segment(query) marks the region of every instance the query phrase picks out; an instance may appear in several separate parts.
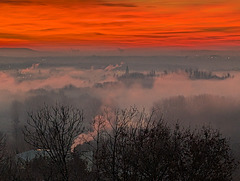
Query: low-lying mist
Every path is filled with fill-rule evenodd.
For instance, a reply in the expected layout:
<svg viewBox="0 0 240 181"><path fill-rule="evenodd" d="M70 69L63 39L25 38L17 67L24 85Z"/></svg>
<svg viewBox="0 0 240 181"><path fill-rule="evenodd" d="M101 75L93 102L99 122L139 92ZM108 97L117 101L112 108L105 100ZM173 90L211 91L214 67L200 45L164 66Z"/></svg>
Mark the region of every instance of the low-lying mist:
<svg viewBox="0 0 240 181"><path fill-rule="evenodd" d="M169 72L148 70L140 72L136 72L122 62L115 65L109 65L102 68L81 69L68 66L64 67L41 67L41 64L35 64L25 69L16 69L2 70L0 74L0 117L1 131L11 134L13 131L12 126L14 121L18 120L22 126L27 118L27 112L36 109L44 104L54 104L58 103L70 105L84 110L85 122L91 122L95 116L99 114L105 107L118 108L126 108L131 106L135 106L140 109L151 110L154 108L164 119L172 124L179 122L186 126L194 127L204 125L210 125L221 130L224 135L231 137L232 141L237 142L240 130L240 76L239 72L214 72L210 75L218 75L222 76L229 75L226 79L203 78L195 79L189 76L188 72L183 70Z"/></svg>

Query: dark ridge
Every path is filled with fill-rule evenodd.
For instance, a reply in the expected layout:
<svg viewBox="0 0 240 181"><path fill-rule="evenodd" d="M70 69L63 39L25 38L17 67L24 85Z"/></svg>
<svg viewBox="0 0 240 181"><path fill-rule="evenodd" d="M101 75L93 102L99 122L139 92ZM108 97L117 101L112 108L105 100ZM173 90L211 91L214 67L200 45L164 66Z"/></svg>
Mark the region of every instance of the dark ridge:
<svg viewBox="0 0 240 181"><path fill-rule="evenodd" d="M8 48L2 47L4 48L0 48L0 52L5 51L25 51L25 52L27 51L30 52L28 51L32 52L36 52L38 51L28 48Z"/></svg>

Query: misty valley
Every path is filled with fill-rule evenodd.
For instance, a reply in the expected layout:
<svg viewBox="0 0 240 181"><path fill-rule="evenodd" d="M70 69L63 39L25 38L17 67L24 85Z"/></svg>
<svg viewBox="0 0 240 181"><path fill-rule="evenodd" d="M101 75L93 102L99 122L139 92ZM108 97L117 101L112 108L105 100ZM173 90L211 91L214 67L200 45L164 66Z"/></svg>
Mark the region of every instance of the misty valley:
<svg viewBox="0 0 240 181"><path fill-rule="evenodd" d="M239 140L240 132L240 69L239 56L215 55L205 52L201 54L153 56L29 56L16 57L10 56L0 56L0 130L1 134L0 157L6 165L0 170L5 177L11 180L174 180L225 180L239 180L240 172L237 167L240 156L240 144ZM200 163L205 158L206 162Z"/></svg>

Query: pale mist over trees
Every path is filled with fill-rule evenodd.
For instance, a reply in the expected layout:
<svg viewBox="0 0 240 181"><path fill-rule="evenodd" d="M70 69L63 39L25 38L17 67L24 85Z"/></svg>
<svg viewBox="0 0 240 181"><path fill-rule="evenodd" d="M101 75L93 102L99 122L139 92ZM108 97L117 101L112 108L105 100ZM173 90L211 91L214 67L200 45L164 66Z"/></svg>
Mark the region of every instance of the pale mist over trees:
<svg viewBox="0 0 240 181"><path fill-rule="evenodd" d="M239 134L240 130L240 88L239 84L240 78L238 57L202 55L193 55L186 56L132 57L103 57L99 56L81 57L0 57L0 116L1 130L0 162L1 180L125 180L240 180L238 164L240 156Z"/></svg>

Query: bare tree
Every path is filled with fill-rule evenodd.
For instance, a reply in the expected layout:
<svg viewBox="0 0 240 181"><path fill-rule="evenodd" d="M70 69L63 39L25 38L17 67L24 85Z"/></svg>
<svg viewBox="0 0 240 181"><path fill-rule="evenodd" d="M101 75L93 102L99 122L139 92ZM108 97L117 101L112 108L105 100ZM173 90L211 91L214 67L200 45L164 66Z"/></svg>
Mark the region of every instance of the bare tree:
<svg viewBox="0 0 240 181"><path fill-rule="evenodd" d="M27 124L24 131L25 141L34 147L34 148L46 150L46 152L54 165L58 170L58 171L61 176L60 180L64 180L65 181L69 180L69 172L67 164L71 151L71 146L74 140L77 136L83 132L83 112L70 106L61 106L63 105L50 106L50 107L46 105L39 110L34 112L28 113L29 117Z"/></svg>
<svg viewBox="0 0 240 181"><path fill-rule="evenodd" d="M181 129L177 124L171 137L173 145L172 153L172 163L175 163L171 167L170 175L172 180L191 180L195 181L200 180L204 180L208 181L215 180L221 180L228 181L232 180L233 171L236 169L237 163L235 160L231 150L229 140L222 135L218 130L213 129L210 127L203 127L200 129L193 130L187 129Z"/></svg>
<svg viewBox="0 0 240 181"><path fill-rule="evenodd" d="M219 131L210 128L204 127L194 130L189 128L185 129L181 128L178 124L174 127L168 126L161 117L157 117L153 116L154 112L149 115L143 112L140 112L134 109L117 111L113 113L105 113L101 118L101 125L105 125L100 128L95 126L96 132L94 141L97 141L94 153L94 163L97 163L97 169L96 171L98 176L97 180L145 180L149 181L172 180L222 180L226 181L232 179L232 174L236 167L236 163L234 160L228 139L221 135Z"/></svg>

